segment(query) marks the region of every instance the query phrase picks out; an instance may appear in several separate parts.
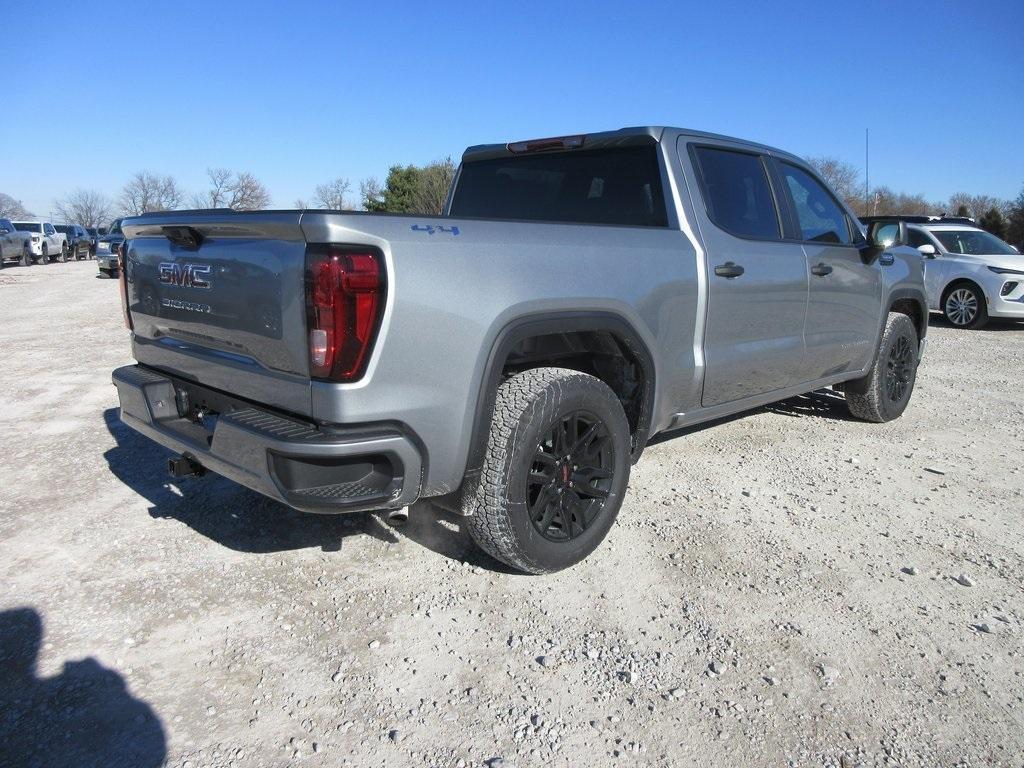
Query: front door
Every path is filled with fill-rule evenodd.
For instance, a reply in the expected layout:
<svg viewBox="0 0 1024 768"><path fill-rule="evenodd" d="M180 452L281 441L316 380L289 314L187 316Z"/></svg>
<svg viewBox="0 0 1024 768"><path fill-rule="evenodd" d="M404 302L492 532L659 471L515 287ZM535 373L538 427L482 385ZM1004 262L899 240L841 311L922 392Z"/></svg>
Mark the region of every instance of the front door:
<svg viewBox="0 0 1024 768"><path fill-rule="evenodd" d="M810 382L866 367L873 355L878 335L882 288L879 262L865 265L857 246L859 234L849 216L825 185L806 169L790 162L780 162L779 167L807 259L809 287L805 339L807 352L805 379Z"/></svg>
<svg viewBox="0 0 1024 768"><path fill-rule="evenodd" d="M799 244L782 241L782 228L765 156L723 144L693 146L691 152L705 205L696 205L704 242L708 285L708 302L704 340L705 369L702 405L708 407L778 390L800 383L805 354L803 337L808 286L806 258Z"/></svg>

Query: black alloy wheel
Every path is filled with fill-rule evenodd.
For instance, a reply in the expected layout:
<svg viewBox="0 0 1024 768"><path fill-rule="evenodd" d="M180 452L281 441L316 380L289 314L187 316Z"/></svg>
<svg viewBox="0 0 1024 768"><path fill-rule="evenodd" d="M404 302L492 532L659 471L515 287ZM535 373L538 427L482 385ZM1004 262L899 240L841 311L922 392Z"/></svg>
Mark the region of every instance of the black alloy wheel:
<svg viewBox="0 0 1024 768"><path fill-rule="evenodd" d="M530 520L538 533L550 541L565 541L578 537L598 518L610 493L614 471L614 447L608 428L596 415L585 411L575 411L560 418L549 428L534 454L527 481Z"/></svg>

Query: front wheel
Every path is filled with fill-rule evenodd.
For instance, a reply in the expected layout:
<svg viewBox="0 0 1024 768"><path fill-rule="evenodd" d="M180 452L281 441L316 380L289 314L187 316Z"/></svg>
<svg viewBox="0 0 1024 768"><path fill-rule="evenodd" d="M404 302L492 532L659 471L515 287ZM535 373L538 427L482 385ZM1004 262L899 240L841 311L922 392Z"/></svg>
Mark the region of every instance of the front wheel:
<svg viewBox="0 0 1024 768"><path fill-rule="evenodd" d="M988 322L987 306L984 294L976 285L964 282L953 286L947 291L942 304L943 312L947 320L956 327L968 329L979 329Z"/></svg>
<svg viewBox="0 0 1024 768"><path fill-rule="evenodd" d="M32 256L30 248L27 245L23 247L23 249L21 257L19 261L20 266L27 267L32 263Z"/></svg>
<svg viewBox="0 0 1024 768"><path fill-rule="evenodd" d="M628 481L631 462L631 434L625 414L616 394L598 378L573 370L557 368L539 368L513 375L499 386L483 465L479 478L468 485L463 502L467 528L478 545L494 557L523 572L538 574L561 570L580 562L602 542L617 516Z"/></svg>
<svg viewBox="0 0 1024 768"><path fill-rule="evenodd" d="M899 313L889 313L875 359L867 376L857 380L846 382L843 386L849 411L857 418L878 423L890 421L901 416L908 404L914 387L919 357L919 342L916 327L909 316Z"/></svg>
<svg viewBox="0 0 1024 768"><path fill-rule="evenodd" d="M40 264L49 264L48 246L44 243L41 248L42 252L37 263Z"/></svg>

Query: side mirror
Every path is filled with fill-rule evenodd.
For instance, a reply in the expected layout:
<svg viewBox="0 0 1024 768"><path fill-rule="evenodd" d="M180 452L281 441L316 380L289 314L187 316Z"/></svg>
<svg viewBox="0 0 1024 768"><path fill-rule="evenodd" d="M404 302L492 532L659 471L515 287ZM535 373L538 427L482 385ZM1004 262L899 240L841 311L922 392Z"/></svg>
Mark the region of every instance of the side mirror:
<svg viewBox="0 0 1024 768"><path fill-rule="evenodd" d="M862 260L865 264L872 264L889 248L905 244L907 239L906 223L902 221L879 221L872 222L868 230L868 239L859 249Z"/></svg>
<svg viewBox="0 0 1024 768"><path fill-rule="evenodd" d="M937 252L934 246L930 244L924 244L920 246L919 245L918 250L924 258L929 259L935 259L937 256Z"/></svg>

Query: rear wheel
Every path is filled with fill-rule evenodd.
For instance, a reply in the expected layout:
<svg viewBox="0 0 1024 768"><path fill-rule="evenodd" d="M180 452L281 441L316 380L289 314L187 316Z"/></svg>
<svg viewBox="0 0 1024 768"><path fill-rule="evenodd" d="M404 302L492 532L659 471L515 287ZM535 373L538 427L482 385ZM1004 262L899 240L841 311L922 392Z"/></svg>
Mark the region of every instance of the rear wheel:
<svg viewBox="0 0 1024 768"><path fill-rule="evenodd" d="M598 378L570 369L540 368L513 375L499 386L481 477L467 488L463 503L467 528L477 544L491 555L521 571L532 573L552 572L574 565L591 553L605 537L617 516L629 477L631 440L628 422L616 394Z"/></svg>
<svg viewBox="0 0 1024 768"><path fill-rule="evenodd" d="M22 253L19 263L22 266L29 266L32 262L32 256L31 251L28 245L24 245Z"/></svg>
<svg viewBox="0 0 1024 768"><path fill-rule="evenodd" d="M961 282L950 286L944 297L942 306L945 317L953 325L961 328L970 329L980 328L988 322L987 306L984 294L974 283Z"/></svg>
<svg viewBox="0 0 1024 768"><path fill-rule="evenodd" d="M876 358L867 376L857 380L846 382L843 386L849 411L858 418L873 422L886 422L899 417L907 407L914 387L919 356L919 342L916 327L909 316L899 313L889 313Z"/></svg>
<svg viewBox="0 0 1024 768"><path fill-rule="evenodd" d="M64 262L68 261L70 250L69 252L69 247L65 241L61 247L60 261Z"/></svg>

